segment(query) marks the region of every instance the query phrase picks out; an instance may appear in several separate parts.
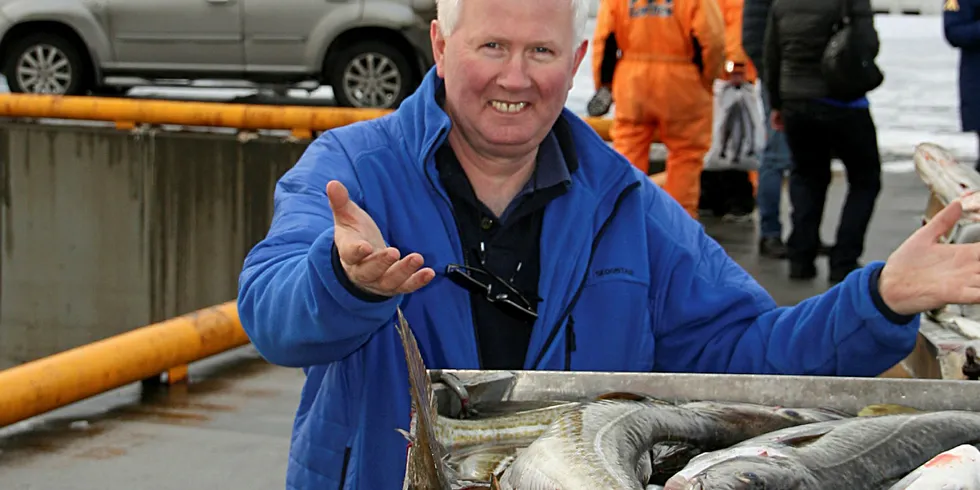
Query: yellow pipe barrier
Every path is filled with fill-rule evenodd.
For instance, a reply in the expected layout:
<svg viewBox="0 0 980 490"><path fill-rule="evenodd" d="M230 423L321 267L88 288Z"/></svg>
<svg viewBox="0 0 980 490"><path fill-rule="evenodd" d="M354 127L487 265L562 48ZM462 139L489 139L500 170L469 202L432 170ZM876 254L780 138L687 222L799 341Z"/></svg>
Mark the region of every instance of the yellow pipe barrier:
<svg viewBox="0 0 980 490"><path fill-rule="evenodd" d="M236 302L232 301L118 335L5 370L0 372L0 428L5 426L132 383L147 379L173 369L178 373L189 363L250 343L240 323Z"/></svg>
<svg viewBox="0 0 980 490"><path fill-rule="evenodd" d="M306 134L311 131L323 131L365 120L373 119L388 114L391 110L328 107L282 106L189 101L143 100L120 98L80 96L64 96L33 94L0 94L0 116L15 117L90 120L114 121L120 129L130 127L135 123L237 128L250 130L267 129L290 130L298 134ZM610 141L609 130L612 120L603 118L586 118L587 122L606 140Z"/></svg>

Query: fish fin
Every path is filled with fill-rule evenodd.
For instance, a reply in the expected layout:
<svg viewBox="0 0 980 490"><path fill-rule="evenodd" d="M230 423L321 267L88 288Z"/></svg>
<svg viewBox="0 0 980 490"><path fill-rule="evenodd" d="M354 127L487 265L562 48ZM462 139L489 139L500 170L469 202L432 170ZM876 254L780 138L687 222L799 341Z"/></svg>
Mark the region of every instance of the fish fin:
<svg viewBox="0 0 980 490"><path fill-rule="evenodd" d="M396 428L395 430L401 434L405 439L411 443L414 443L415 439L415 438L410 432L400 428Z"/></svg>
<svg viewBox="0 0 980 490"><path fill-rule="evenodd" d="M620 400L641 401L667 405L675 405L672 403L649 395L632 392L608 392L595 397L593 401L608 400Z"/></svg>
<svg viewBox="0 0 980 490"><path fill-rule="evenodd" d="M490 490L501 490L501 487L498 479L496 475L494 473L492 476L491 474L490 485Z"/></svg>
<svg viewBox="0 0 980 490"><path fill-rule="evenodd" d="M415 338L400 308L397 308L397 329L403 345L407 365L414 418L414 434L409 434L412 449L410 453L406 478L410 478L418 490L449 490L450 486L445 470L444 456L447 452L436 439L434 428L434 394L429 376Z"/></svg>
<svg viewBox="0 0 980 490"><path fill-rule="evenodd" d="M872 417L876 416L900 414L921 413L924 411L915 408L898 404L873 404L865 407L858 412L858 417Z"/></svg>
<svg viewBox="0 0 980 490"><path fill-rule="evenodd" d="M793 447L798 447L821 438L827 433L819 433L817 434L807 434L791 437L786 438L780 441L782 445Z"/></svg>

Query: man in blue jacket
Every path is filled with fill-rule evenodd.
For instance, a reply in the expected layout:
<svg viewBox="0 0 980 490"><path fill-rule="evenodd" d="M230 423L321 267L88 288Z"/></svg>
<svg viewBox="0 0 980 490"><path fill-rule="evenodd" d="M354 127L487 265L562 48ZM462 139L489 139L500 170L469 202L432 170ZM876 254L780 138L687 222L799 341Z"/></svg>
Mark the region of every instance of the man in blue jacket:
<svg viewBox="0 0 980 490"><path fill-rule="evenodd" d="M960 49L959 86L961 124L963 132L977 132L980 143L980 0L945 0L943 17L945 39L953 46ZM980 151L978 151L977 171L980 171Z"/></svg>
<svg viewBox="0 0 980 490"><path fill-rule="evenodd" d="M303 368L307 378L296 415L287 476L288 489L400 489L408 443L396 429L409 429L410 401L404 355L393 321L397 306L405 313L429 368L766 373L854 376L876 376L904 358L915 345L919 312L942 304L980 302L980 245L941 245L935 241L959 216L961 205L953 204L899 248L886 263L876 262L856 271L825 294L782 308L670 197L606 144L585 122L563 107L576 71L586 52L589 0L444 0L430 31L436 63L416 92L389 116L339 128L321 135L276 186L274 219L267 237L248 254L240 279L239 306L241 322L258 351L272 363Z"/></svg>

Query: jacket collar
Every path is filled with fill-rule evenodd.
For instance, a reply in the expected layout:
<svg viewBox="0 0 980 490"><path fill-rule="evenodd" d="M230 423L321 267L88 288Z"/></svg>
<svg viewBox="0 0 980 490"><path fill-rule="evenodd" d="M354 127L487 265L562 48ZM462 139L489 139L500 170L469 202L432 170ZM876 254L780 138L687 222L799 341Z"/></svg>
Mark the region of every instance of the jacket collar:
<svg viewBox="0 0 980 490"><path fill-rule="evenodd" d="M572 176L573 186L584 185L596 198L611 191L617 192L640 177L640 172L599 137L589 125L566 107L555 124L567 129L572 138L562 138L559 142L564 155L572 164L569 169ZM427 73L417 90L403 102L391 116L394 117L404 144L418 170L423 173L430 171L435 175L435 151L444 143L452 124L448 115L438 103L437 95L445 86L434 65Z"/></svg>

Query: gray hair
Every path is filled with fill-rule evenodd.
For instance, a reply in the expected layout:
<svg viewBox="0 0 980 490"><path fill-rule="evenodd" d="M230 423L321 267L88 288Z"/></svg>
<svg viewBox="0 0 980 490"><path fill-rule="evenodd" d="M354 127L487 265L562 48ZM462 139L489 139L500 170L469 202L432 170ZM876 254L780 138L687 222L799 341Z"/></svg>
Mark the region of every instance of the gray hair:
<svg viewBox="0 0 980 490"><path fill-rule="evenodd" d="M463 0L437 0L437 17L442 35L446 37L450 36L454 31L459 19L461 4ZM582 42L588 39L587 27L591 6L592 0L568 0L571 5L573 17L573 27L576 46Z"/></svg>

